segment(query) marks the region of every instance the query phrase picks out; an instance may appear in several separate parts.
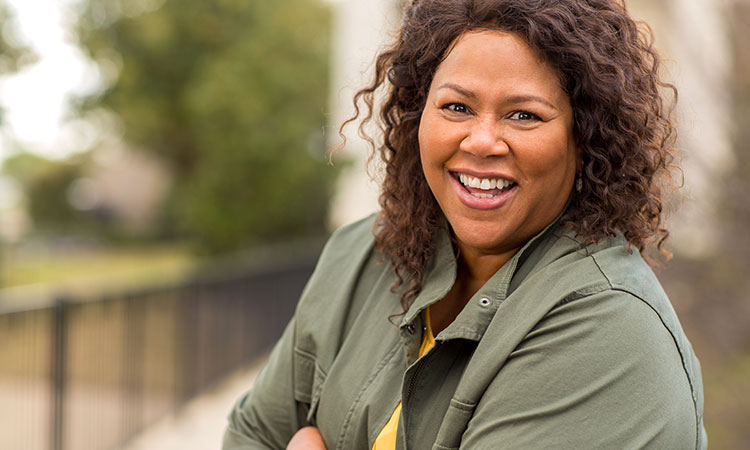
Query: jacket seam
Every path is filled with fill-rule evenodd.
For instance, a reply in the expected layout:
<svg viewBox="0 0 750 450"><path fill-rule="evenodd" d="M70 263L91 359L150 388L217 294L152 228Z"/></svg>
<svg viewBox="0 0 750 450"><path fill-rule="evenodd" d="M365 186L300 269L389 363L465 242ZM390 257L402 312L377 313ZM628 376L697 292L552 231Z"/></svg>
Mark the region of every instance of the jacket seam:
<svg viewBox="0 0 750 450"><path fill-rule="evenodd" d="M647 301L639 295L635 293L631 290L624 286L618 285L612 287L612 291L619 291L628 294L647 306L657 317L664 328L669 334L679 355L684 374L690 387L691 394L691 398L694 408L694 415L696 423L696 429L695 448L698 449L700 437L701 418L699 417L695 386L688 370L686 358L676 337L668 325L664 321L660 313Z"/></svg>
<svg viewBox="0 0 750 450"><path fill-rule="evenodd" d="M694 408L694 415L696 423L696 429L695 448L697 449L699 446L701 431L701 417L699 417L695 386L687 366L686 357L676 337L671 329L665 322L661 314L647 301L640 295L625 286L613 284L611 280L606 274L596 259L595 255L590 255L601 274L607 281L613 291L618 291L626 293L638 299L654 312L662 325L667 331L671 337L677 351L680 356L680 361L683 368L683 371L691 390L691 398Z"/></svg>
<svg viewBox="0 0 750 450"><path fill-rule="evenodd" d="M444 446L438 443L434 443L432 449L435 450L454 450L460 448L458 447L450 447Z"/></svg>
<svg viewBox="0 0 750 450"><path fill-rule="evenodd" d="M306 358L316 363L317 366L317 358L315 354L302 349L300 347L296 346L294 348L294 352L302 357Z"/></svg>
<svg viewBox="0 0 750 450"><path fill-rule="evenodd" d="M586 257L591 258L592 262L593 261L601 275L602 275L608 284L610 289L614 287L612 282L610 278L607 275L599 263L594 255L590 255Z"/></svg>
<svg viewBox="0 0 750 450"><path fill-rule="evenodd" d="M464 401L454 397L454 398L451 399L451 404L453 404L457 409L461 409L465 411L471 412L472 411L476 408L477 403L475 402Z"/></svg>
<svg viewBox="0 0 750 450"><path fill-rule="evenodd" d="M343 421L335 449L342 449L345 439L354 411L361 401L364 394L370 387L382 370L391 360L401 347L401 343L397 342L389 352L377 366L370 377L365 382L352 403Z"/></svg>

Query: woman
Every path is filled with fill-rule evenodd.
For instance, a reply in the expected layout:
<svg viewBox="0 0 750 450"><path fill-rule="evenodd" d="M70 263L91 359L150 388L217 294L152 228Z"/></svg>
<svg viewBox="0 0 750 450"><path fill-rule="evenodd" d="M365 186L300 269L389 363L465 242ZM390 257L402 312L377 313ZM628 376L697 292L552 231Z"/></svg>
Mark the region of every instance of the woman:
<svg viewBox="0 0 750 450"><path fill-rule="evenodd" d="M659 61L646 33L639 30L619 0L416 0L408 7L398 41L378 57L374 83L360 92L372 116L375 90L387 87L386 99L377 111L385 133L380 152L386 166L379 214L339 230L332 236L302 297L296 313L252 391L237 403L225 436L224 448L435 449L465 448L498 449L706 448L702 419L702 391L699 364L660 285L638 252L661 246L668 232L662 227L659 177L666 174L672 157L674 128L660 94Z"/></svg>

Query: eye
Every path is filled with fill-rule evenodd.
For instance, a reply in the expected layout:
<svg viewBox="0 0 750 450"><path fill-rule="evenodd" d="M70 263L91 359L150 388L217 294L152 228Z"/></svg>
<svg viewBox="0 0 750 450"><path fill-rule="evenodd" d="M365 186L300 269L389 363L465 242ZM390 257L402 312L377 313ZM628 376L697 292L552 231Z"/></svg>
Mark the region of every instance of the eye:
<svg viewBox="0 0 750 450"><path fill-rule="evenodd" d="M459 103L449 103L442 106L441 109L449 111L455 113L463 114L468 112L469 110L467 106L463 104Z"/></svg>
<svg viewBox="0 0 750 450"><path fill-rule="evenodd" d="M525 122L542 120L538 116L534 114L527 111L517 111L512 113L510 117L512 119L521 121Z"/></svg>

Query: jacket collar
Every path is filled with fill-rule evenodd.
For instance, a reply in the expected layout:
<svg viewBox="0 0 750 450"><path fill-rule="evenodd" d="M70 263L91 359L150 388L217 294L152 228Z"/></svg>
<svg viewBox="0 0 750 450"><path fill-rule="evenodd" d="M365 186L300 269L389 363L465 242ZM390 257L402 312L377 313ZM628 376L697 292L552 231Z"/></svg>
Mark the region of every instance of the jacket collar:
<svg viewBox="0 0 750 450"><path fill-rule="evenodd" d="M453 322L436 336L436 340L465 339L479 341L501 303L505 300L509 293L511 282L519 267L526 262L532 263L540 258L532 256L542 243L553 237L554 229L558 228L562 212L556 219L531 239L484 284L471 298ZM442 299L456 282L457 264L451 241L450 232L446 223L441 229L436 250L427 267L422 289L403 318L400 326L403 328L413 323L421 314L424 309Z"/></svg>

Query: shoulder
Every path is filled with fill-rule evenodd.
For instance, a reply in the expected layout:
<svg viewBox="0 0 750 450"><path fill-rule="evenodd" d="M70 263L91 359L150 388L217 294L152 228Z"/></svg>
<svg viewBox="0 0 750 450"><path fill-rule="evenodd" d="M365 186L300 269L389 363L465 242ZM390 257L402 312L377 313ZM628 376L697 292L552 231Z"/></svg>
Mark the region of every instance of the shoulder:
<svg viewBox="0 0 750 450"><path fill-rule="evenodd" d="M630 247L622 237L605 238L596 244L581 249L580 244L570 233L564 233L558 236L559 241L569 241L559 246L570 250L567 254L561 250L559 257L549 265L554 271L556 275L567 281L563 284L567 288L560 293L563 297L556 306L559 308L576 301L579 305L571 305L571 309L576 310L585 305L587 310L617 311L612 320L623 320L627 318L634 320L631 329L647 326L665 333L670 337L669 343L677 349L688 372L698 372L697 364L691 362L695 358L669 298L655 274L636 249ZM639 333L646 333L648 329L640 329Z"/></svg>
<svg viewBox="0 0 750 450"><path fill-rule="evenodd" d="M339 286L357 275L357 269L369 259L374 242L373 227L376 217L376 213L355 222L342 226L333 233L325 245L318 260L314 271L303 293L302 299L315 295L316 291L327 286Z"/></svg>
<svg viewBox="0 0 750 450"><path fill-rule="evenodd" d="M482 395L463 441L467 448L486 448L485 443L501 440L516 448L695 448L701 427L700 412L696 410L692 387L673 337L653 310L630 293L609 289L581 297L556 306L537 322L514 349Z"/></svg>
<svg viewBox="0 0 750 450"><path fill-rule="evenodd" d="M569 241L561 247L574 248L575 258L560 257L560 274L565 278L573 280L569 286L575 286L557 306L561 308L568 303L578 302L578 306L571 304L570 308L577 311L585 306L587 310L604 312L610 310L618 313L611 316L601 316L600 320L618 320L630 323L629 330L645 337L649 332L665 334L667 345L676 349L694 390L700 388L700 370L699 365L670 300L655 274L636 249L629 246L626 240L620 236L604 239L593 245L581 249L580 243L569 231L559 234L557 239ZM637 340L638 336L632 336L632 340Z"/></svg>
<svg viewBox="0 0 750 450"><path fill-rule="evenodd" d="M593 245L582 247L579 240L570 232L560 228L539 248L536 265L518 286L518 294L541 299L549 305L537 318L532 330L525 338L527 344L539 336L553 336L561 342L574 343L560 348L562 352L573 351L579 345L601 347L602 362L608 358L640 358L643 363L658 363L667 359L675 362L679 373L684 372L681 360L692 357L692 351L667 296L655 275L636 250L629 247L624 239L616 237L605 239ZM649 349L648 355L637 349Z"/></svg>
<svg viewBox="0 0 750 450"><path fill-rule="evenodd" d="M366 217L338 228L330 237L324 248L319 261L318 266L339 262L343 259L351 264L351 257L353 253L361 253L370 249L374 242L373 226L377 217L377 212Z"/></svg>
<svg viewBox="0 0 750 450"><path fill-rule="evenodd" d="M692 423L694 433L701 434L703 405L700 366L668 297L654 273L635 248L630 248L625 240L619 237L605 239L584 249L571 233L557 233L546 248L545 261L525 282L534 281L546 286L552 307L536 324L517 349L521 354L542 352L548 361L555 361L562 366L554 369L576 374L583 386L605 382L610 395L605 396L625 407L632 401L632 409L646 408L651 412L640 415L643 424L660 424L659 434L690 432L684 425Z"/></svg>
<svg viewBox="0 0 750 450"><path fill-rule="evenodd" d="M490 340L483 354L485 366L497 352L491 351L504 344L499 334L515 344L498 371L490 374L489 386L483 392L466 437L467 448L477 447L499 436L515 448L536 448L541 442L560 448L696 448L702 436L702 388L697 360L664 291L653 273L636 251L630 251L623 240L611 239L586 248L568 235L558 234L542 242L519 268L521 278L496 315L495 333L486 335ZM576 425L582 423L590 424L583 431ZM518 329L518 335L508 335Z"/></svg>
<svg viewBox="0 0 750 450"><path fill-rule="evenodd" d="M317 353L321 348L336 349L351 327L352 323L365 308L365 302L374 302L390 294L389 277L381 275L391 267L375 254L373 228L376 217L374 214L363 219L340 228L333 233L322 252L315 269L302 294L296 310L296 345L312 354ZM379 292L379 296L370 296L369 292ZM393 312L384 312L384 318Z"/></svg>
<svg viewBox="0 0 750 450"><path fill-rule="evenodd" d="M555 293L563 295L562 302L603 291L615 291L625 293L635 297L657 309L660 314L668 315L673 314L668 298L655 274L636 249L629 246L626 240L620 236L604 238L595 244L582 247L581 240L571 231L561 227L552 233L536 252L540 254L534 268L529 269L529 280L536 278L552 278L557 279Z"/></svg>

